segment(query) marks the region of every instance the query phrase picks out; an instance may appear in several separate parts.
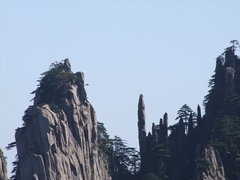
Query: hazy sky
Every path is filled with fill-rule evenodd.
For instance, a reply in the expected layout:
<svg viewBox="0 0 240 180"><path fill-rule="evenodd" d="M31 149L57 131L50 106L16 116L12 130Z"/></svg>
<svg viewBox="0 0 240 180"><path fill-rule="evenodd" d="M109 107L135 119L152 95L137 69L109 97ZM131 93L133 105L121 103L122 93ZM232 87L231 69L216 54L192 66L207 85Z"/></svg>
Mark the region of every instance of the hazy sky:
<svg viewBox="0 0 240 180"><path fill-rule="evenodd" d="M150 132L152 122L157 123L166 111L169 116L169 124L175 123L177 112L182 105L186 103L195 111L198 104L202 106L202 101L208 90L208 82L214 70L216 57L221 54L226 47L230 46L229 41L235 39L239 40L240 26L239 19L240 9L240 1L225 1L221 0L203 1L146 1L69 1L17 1L0 0L0 15L0 110L1 114L0 127L0 145L8 159L8 170L10 175L16 150L5 151L7 144L14 141L15 129L21 126L24 110L33 103L29 101L34 97L30 93L36 89L41 72L47 71L52 62L69 58L73 72L82 71L85 75L85 82L89 84L86 88L89 100L95 109L99 121L104 123L111 137L116 135L128 141L129 145L138 148L137 115L138 95L143 94L146 107L147 128Z"/></svg>

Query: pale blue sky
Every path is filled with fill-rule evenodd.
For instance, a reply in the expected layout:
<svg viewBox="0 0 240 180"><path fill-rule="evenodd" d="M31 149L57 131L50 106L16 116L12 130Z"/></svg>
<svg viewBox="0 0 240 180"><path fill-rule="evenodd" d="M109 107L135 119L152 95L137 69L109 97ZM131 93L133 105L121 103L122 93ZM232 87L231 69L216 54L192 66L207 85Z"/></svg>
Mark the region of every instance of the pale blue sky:
<svg viewBox="0 0 240 180"><path fill-rule="evenodd" d="M120 1L56 1L52 0L46 1L14 1L0 0L0 15L0 107L1 111L0 130L0 145L8 159L8 170L10 175L12 168L11 163L14 159L15 150L7 151L3 148L9 143L14 141L15 128L21 126L24 110L33 103L29 101L34 97L30 93L35 89L41 73L47 70L52 62L69 58L74 72L81 71L85 73L85 82L89 84L86 88L89 100L95 108L98 120L104 123L111 137L116 135L128 141L129 145L138 148L137 115L137 107L139 95L143 93L146 107L147 130L150 131L152 122L157 123L166 111L169 115L169 123L174 124L178 109L185 103L195 110L198 104L202 105L202 101L208 90L208 81L213 73L215 66L215 58L223 52L224 48L230 46L229 41L235 39L239 39L240 25L239 21L240 7L240 1L180 1Z"/></svg>

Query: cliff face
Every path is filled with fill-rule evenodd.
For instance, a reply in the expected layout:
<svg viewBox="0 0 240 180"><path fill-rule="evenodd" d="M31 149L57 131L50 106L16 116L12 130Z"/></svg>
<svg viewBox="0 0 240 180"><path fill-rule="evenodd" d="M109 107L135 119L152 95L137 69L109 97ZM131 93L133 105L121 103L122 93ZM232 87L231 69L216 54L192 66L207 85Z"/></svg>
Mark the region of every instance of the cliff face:
<svg viewBox="0 0 240 180"><path fill-rule="evenodd" d="M111 178L108 172L108 163L106 157L98 147L97 134L97 121L94 109L87 99L84 87L84 74L79 72L74 75L71 71L71 67L67 58L63 63L55 65L52 69L45 73L45 76L41 79L40 86L35 92L34 105L30 107L26 110L24 118L24 127L16 129L16 136L17 154L19 159L15 179L20 180L34 179L45 180L50 180L54 179L59 180L110 180Z"/></svg>
<svg viewBox="0 0 240 180"><path fill-rule="evenodd" d="M202 161L198 163L198 170L196 174L197 174L195 179L200 180L220 180L225 180L225 174L224 169L221 158L217 150L216 150L211 146L207 146L209 147L205 147L203 152L201 155L201 159Z"/></svg>
<svg viewBox="0 0 240 180"><path fill-rule="evenodd" d="M8 179L7 176L7 165L6 160L2 151L0 147L0 180L7 180Z"/></svg>

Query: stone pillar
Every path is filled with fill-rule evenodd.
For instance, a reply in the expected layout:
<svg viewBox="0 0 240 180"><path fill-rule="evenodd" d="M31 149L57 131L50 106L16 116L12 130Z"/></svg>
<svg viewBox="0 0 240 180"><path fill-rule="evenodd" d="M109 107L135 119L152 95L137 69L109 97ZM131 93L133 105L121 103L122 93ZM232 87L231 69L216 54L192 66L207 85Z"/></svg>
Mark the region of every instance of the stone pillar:
<svg viewBox="0 0 240 180"><path fill-rule="evenodd" d="M163 138L167 138L168 136L168 115L166 112L163 117L164 121L164 135L165 137Z"/></svg>
<svg viewBox="0 0 240 180"><path fill-rule="evenodd" d="M141 163L141 169L143 172L146 171L147 168L146 163L147 165L147 151L146 134L146 127L145 122L146 118L145 111L145 106L143 98L143 97L142 93L139 98L138 107L138 131L139 145L140 149Z"/></svg>

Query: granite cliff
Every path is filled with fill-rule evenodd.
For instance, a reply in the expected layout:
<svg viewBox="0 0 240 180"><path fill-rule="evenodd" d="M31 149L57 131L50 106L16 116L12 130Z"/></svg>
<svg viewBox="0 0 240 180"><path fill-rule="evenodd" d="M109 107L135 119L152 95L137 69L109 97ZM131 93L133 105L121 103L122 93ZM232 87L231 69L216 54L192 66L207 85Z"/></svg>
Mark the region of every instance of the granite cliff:
<svg viewBox="0 0 240 180"><path fill-rule="evenodd" d="M7 165L5 157L0 147L0 180L7 180L8 179L7 176Z"/></svg>
<svg viewBox="0 0 240 180"><path fill-rule="evenodd" d="M34 99L34 104L27 109L23 118L24 123L23 127L17 128L15 133L17 152L17 158L14 179L19 180L31 180L29 179L42 180L111 180L108 167L108 160L105 154L98 148L97 125L97 119L94 109L87 99L87 95L84 86L84 75L82 72L72 73L69 60L65 58L64 62L57 63L53 63L49 71L43 73L39 81L39 87L33 92L35 95Z"/></svg>
<svg viewBox="0 0 240 180"><path fill-rule="evenodd" d="M211 146L206 146L208 147L205 147L201 155L200 154L202 162L199 162L196 173L195 178L197 180L224 180L225 178L225 173L221 158L217 150L215 149ZM205 166L204 168L203 164L204 162ZM201 166L203 167L200 167ZM205 168L207 169L204 169Z"/></svg>

